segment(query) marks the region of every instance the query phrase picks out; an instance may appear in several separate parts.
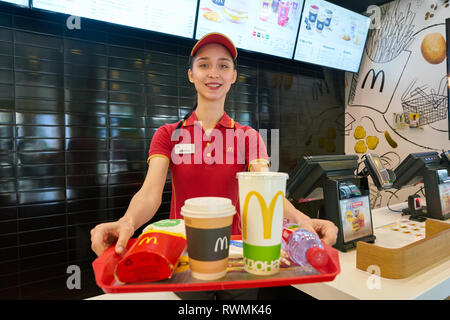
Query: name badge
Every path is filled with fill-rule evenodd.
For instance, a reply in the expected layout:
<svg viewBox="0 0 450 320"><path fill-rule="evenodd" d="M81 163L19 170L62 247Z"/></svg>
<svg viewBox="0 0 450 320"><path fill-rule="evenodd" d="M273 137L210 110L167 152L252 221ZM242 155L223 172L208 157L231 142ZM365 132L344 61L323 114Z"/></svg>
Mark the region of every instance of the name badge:
<svg viewBox="0 0 450 320"><path fill-rule="evenodd" d="M175 154L191 154L195 153L195 145L193 144L176 144L175 147Z"/></svg>

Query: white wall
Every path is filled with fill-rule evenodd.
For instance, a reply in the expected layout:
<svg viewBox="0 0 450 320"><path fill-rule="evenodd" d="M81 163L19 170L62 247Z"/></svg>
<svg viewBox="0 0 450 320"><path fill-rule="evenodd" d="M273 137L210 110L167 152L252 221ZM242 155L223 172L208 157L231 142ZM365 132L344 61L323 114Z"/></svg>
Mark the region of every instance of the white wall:
<svg viewBox="0 0 450 320"><path fill-rule="evenodd" d="M435 52L430 55L422 52L422 43L427 35L434 34L435 39L445 38L445 19L450 17L450 8L445 1L419 0L397 0L381 7L379 21L379 28L374 28L370 31L360 69L358 74L346 73L346 117L345 146L346 154L356 154L355 147L359 140L359 146L366 145L367 151L382 156L385 167L393 169L411 152L450 150L450 141L448 137L448 109L446 79L446 59L438 59L439 55L444 53L437 42L428 43L426 50ZM404 189L391 197L393 191L378 193L375 187L371 188L372 207L385 206L391 196L390 204L406 201L408 195L417 191L421 185ZM410 128L408 124L402 125L394 125L395 114L410 114L412 109L420 113L422 123L419 128ZM365 137L361 139L355 138L354 134L358 125L365 129ZM367 136L378 143L374 149L367 148ZM389 143L385 136L386 131L395 143ZM375 70L367 78L363 88L364 78L371 69ZM372 88L373 76L380 72ZM383 73L384 72L384 87L381 89ZM363 150L358 150L358 155L363 156ZM372 18L377 17L373 13Z"/></svg>

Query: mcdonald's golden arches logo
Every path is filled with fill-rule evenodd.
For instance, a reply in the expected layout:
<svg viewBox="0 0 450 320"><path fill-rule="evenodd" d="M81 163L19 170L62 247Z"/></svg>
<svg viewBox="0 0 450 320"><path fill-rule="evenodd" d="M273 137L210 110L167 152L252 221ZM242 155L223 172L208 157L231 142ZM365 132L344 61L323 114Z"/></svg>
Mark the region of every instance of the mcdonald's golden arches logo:
<svg viewBox="0 0 450 320"><path fill-rule="evenodd" d="M247 224L248 208L250 200L252 196L256 196L260 205L262 215L263 223L263 239L270 239L271 237L272 225L275 206L278 198L280 196L283 202L284 197L284 193L280 189L275 195L272 199L268 208L266 202L260 193L256 191L250 191L247 195L244 201L243 210L243 239L247 239Z"/></svg>
<svg viewBox="0 0 450 320"><path fill-rule="evenodd" d="M147 244L151 242L149 241L153 241L153 244L156 245L157 243L157 238L155 236L149 237L147 236L145 237L141 240L140 241L138 244L138 246L142 245L144 241Z"/></svg>

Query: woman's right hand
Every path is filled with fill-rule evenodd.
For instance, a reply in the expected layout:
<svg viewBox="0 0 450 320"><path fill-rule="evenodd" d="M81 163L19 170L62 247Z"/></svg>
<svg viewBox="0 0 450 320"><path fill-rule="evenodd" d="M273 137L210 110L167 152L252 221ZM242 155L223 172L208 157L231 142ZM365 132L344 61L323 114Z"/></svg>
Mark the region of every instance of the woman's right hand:
<svg viewBox="0 0 450 320"><path fill-rule="evenodd" d="M134 229L131 223L126 221L120 220L113 222L103 223L96 226L91 230L91 249L99 256L109 247L116 242L115 248L115 252L119 255L123 253L127 245L128 241L134 234Z"/></svg>
<svg viewBox="0 0 450 320"><path fill-rule="evenodd" d="M133 235L136 229L152 219L161 204L161 200L166 180L170 160L166 157L155 156L149 160L149 169L141 189L134 195L124 216L117 221L113 222L102 223L94 227L91 231L91 248L99 257L106 249L117 241L115 248L115 252L120 255L124 253L128 241Z"/></svg>

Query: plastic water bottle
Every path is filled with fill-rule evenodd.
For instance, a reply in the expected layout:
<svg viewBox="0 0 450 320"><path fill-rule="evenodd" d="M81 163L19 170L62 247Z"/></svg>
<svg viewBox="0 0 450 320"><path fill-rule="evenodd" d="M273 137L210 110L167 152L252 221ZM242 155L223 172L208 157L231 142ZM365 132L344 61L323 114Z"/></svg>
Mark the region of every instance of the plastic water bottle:
<svg viewBox="0 0 450 320"><path fill-rule="evenodd" d="M325 266L328 262L328 256L319 238L314 234L304 229L301 229L298 225L291 223L286 223L283 228L282 241L282 249L287 252L291 261L303 267L312 266L315 268L320 268Z"/></svg>

